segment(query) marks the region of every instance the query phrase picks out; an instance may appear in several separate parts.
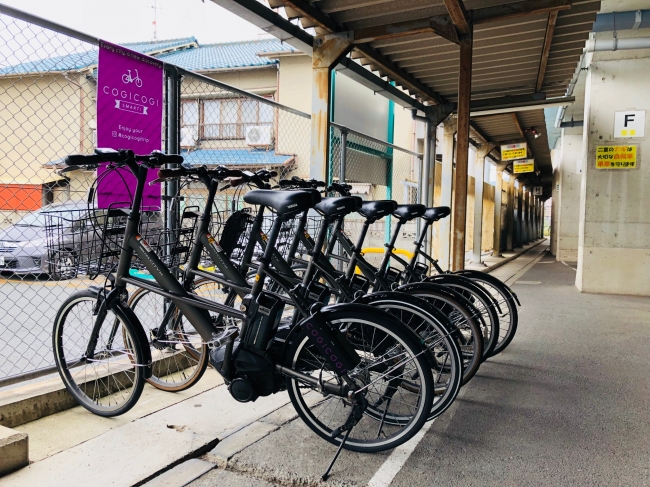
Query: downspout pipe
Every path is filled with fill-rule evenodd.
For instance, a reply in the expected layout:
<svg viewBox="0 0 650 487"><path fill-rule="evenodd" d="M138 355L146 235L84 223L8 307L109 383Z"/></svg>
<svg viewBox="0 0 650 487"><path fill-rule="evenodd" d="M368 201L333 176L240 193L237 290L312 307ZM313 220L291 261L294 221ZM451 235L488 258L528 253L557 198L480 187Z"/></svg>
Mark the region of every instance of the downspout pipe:
<svg viewBox="0 0 650 487"><path fill-rule="evenodd" d="M614 37L607 39L588 39L586 45L585 52L613 51L622 50L647 49L650 48L650 37L636 38L622 38Z"/></svg>
<svg viewBox="0 0 650 487"><path fill-rule="evenodd" d="M420 186L420 203L424 205L428 208L433 206L433 202L434 180L429 186L429 181L431 179L431 168L435 163L436 141L436 136L432 126L433 122L430 118L417 115L417 110L411 110L413 120L417 121L424 122L425 126L424 141L424 148L422 160L422 166ZM424 248L426 252L430 252L432 241L431 226L429 226L424 242Z"/></svg>

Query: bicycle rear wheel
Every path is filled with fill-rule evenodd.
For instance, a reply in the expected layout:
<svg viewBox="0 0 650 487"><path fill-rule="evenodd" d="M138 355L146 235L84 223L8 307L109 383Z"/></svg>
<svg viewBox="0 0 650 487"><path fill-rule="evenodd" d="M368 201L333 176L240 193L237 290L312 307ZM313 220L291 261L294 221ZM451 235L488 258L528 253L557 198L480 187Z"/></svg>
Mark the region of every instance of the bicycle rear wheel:
<svg viewBox="0 0 650 487"><path fill-rule="evenodd" d="M137 333L129 319L121 314L108 310L102 305L97 316L92 313L97 303L97 295L90 291L81 291L70 296L58 310L53 327L53 347L55 362L59 373L68 391L86 409L98 415L108 417L115 416L125 413L135 405L141 394L145 383L144 356ZM99 319L99 331L93 353L88 356L88 348L93 328Z"/></svg>
<svg viewBox="0 0 650 487"><path fill-rule="evenodd" d="M426 350L403 324L388 314L363 305L338 305L329 310L323 310L323 316L332 328L342 331L361 359L360 364L347 375L355 382L368 403L363 416L350 433L345 445L346 449L362 452L376 452L395 448L415 435L426 421L433 402L433 379L430 365L425 355ZM287 376L286 382L290 398L300 417L317 435L338 446L343 440L343 434L334 432L344 424L351 409L350 399L329 395L322 399L318 387ZM342 378L331 369L319 351L310 341L304 329L299 326L291 336L285 356L285 365L296 371L316 377L323 382L342 384Z"/></svg>

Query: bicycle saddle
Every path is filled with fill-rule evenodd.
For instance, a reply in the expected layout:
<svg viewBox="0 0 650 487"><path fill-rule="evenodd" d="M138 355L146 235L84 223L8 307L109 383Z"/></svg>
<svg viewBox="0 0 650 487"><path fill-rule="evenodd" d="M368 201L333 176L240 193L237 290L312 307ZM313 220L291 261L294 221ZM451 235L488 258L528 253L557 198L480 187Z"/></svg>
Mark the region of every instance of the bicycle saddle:
<svg viewBox="0 0 650 487"><path fill-rule="evenodd" d="M402 205L398 205L392 214L404 222L409 221L421 216L425 213L426 209L425 205L417 204L406 204Z"/></svg>
<svg viewBox="0 0 650 487"><path fill-rule="evenodd" d="M264 190L252 190L244 195L244 201L250 204L266 206L276 211L278 215L289 215L302 212L314 206L316 202L320 201L320 196L311 191L291 190L282 191Z"/></svg>
<svg viewBox="0 0 650 487"><path fill-rule="evenodd" d="M451 211L450 207L444 206L439 207L427 208L423 215L424 219L430 222L434 222L446 217L450 215Z"/></svg>
<svg viewBox="0 0 650 487"><path fill-rule="evenodd" d="M371 201L363 202L358 212L369 220L376 220L391 214L397 208L397 203L392 200L380 200L376 201Z"/></svg>
<svg viewBox="0 0 650 487"><path fill-rule="evenodd" d="M326 217L344 216L357 210L358 202L357 197L347 196L345 197L330 197L322 198L320 202L315 205L313 208Z"/></svg>

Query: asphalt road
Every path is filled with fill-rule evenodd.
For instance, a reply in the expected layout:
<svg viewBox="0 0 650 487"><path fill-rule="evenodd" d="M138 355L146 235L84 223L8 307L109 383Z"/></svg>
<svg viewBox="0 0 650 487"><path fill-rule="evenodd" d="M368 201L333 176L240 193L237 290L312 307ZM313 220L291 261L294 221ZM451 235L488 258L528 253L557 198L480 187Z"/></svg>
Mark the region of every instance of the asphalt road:
<svg viewBox="0 0 650 487"><path fill-rule="evenodd" d="M650 298L580 294L574 286L575 269L545 256L512 286L521 299L519 330L509 349L482 365L477 375L462 391L454 405L433 424L389 483L395 487L432 486L546 486L638 486L650 484L650 357L648 350L650 331ZM233 457L228 466L233 475L224 475L215 470L190 485L198 487L248 485L320 485L319 478L335 450L311 433L297 419L252 445ZM391 451L369 456L344 451L326 486L389 485L375 482L377 473L391 458Z"/></svg>

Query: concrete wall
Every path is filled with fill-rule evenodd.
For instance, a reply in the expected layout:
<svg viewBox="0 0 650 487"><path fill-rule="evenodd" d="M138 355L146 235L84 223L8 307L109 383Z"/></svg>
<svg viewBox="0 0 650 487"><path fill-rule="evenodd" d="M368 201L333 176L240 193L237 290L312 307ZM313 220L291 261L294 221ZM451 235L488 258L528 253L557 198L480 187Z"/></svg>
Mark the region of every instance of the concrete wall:
<svg viewBox="0 0 650 487"><path fill-rule="evenodd" d="M647 120L650 107L650 93L648 81L650 70L650 50L623 51L594 53L587 77L585 101L585 145L584 149L585 169L582 176L578 262L576 285L583 292L641 295L650 296L650 185L650 134ZM638 144L640 162L636 169L597 170L595 166L596 145L605 144L633 144ZM614 139L613 135L615 111L632 110L646 110L646 138ZM650 32L646 29L620 32L619 36L649 36ZM597 35L612 37L610 32Z"/></svg>
<svg viewBox="0 0 650 487"><path fill-rule="evenodd" d="M555 253L557 261L577 262L580 198L580 189L582 176L583 156L583 139L581 127L572 129L564 129L561 137L558 157L560 166L556 169L558 176L556 181L559 185L559 190L554 193L556 197L555 202L557 206L557 239L555 245Z"/></svg>

